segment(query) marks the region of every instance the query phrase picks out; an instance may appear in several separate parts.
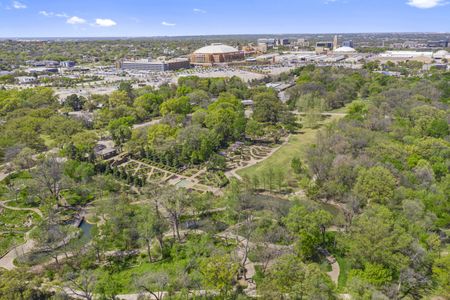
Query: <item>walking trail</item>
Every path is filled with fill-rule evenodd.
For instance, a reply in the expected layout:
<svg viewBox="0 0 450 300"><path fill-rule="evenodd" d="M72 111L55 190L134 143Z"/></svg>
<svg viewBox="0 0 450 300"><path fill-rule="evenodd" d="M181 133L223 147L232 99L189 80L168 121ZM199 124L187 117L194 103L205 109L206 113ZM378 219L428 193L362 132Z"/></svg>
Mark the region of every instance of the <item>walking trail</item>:
<svg viewBox="0 0 450 300"><path fill-rule="evenodd" d="M9 251L6 255L1 258L0 259L0 268L4 268L8 270L12 270L16 267L14 264L14 260L18 257L30 252L33 248L35 244L33 240L29 238L29 231L25 236L26 243L25 241L25 243L18 246Z"/></svg>

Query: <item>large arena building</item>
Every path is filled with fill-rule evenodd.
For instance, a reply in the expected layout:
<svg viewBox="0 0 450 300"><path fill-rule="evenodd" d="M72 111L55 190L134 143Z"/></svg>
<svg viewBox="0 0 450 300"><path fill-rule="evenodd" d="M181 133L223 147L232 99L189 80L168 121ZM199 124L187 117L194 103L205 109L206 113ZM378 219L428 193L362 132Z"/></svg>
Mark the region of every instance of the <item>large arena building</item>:
<svg viewBox="0 0 450 300"><path fill-rule="evenodd" d="M223 63L227 63L244 59L244 52L239 50L235 48L224 44L219 43L215 43L208 46L203 47L199 49L192 53L190 58L191 64L204 65L210 65Z"/></svg>

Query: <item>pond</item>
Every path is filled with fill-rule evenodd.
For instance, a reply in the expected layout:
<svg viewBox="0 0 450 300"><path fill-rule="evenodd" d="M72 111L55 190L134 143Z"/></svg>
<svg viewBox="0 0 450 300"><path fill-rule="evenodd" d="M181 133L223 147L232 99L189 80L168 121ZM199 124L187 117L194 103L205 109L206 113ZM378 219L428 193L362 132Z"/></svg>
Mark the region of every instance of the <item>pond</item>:
<svg viewBox="0 0 450 300"><path fill-rule="evenodd" d="M79 228L81 229L82 233L80 239L83 241L89 242L90 241L92 237L91 236L91 230L93 226L93 225L89 223L84 220L83 220L80 225Z"/></svg>

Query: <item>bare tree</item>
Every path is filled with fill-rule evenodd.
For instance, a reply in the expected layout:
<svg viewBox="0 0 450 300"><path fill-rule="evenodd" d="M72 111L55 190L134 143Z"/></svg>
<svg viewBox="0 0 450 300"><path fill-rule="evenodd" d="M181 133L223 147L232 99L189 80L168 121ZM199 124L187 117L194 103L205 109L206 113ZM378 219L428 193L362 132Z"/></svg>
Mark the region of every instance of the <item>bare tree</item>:
<svg viewBox="0 0 450 300"><path fill-rule="evenodd" d="M34 158L36 154L36 151L30 148L26 147L20 151L14 159L13 162L16 167L20 170L28 170L32 168L35 164L36 163Z"/></svg>
<svg viewBox="0 0 450 300"><path fill-rule="evenodd" d="M32 172L33 177L40 185L42 189L46 189L54 199L60 200L60 193L63 187L62 185L64 177L63 170L64 172L64 164L63 159L53 154L51 154L38 161L36 168Z"/></svg>
<svg viewBox="0 0 450 300"><path fill-rule="evenodd" d="M159 187L151 185L147 185L139 191L145 196L144 201L148 208L151 213L151 219L150 216L145 216L145 218L148 223L149 227L144 228L145 232L143 236L147 236L146 240L150 235L157 239L160 247L161 253L163 253L164 245L164 233L167 228L167 223L164 219L161 212L160 196L161 190ZM149 245L148 242L150 241L146 241L147 246Z"/></svg>
<svg viewBox="0 0 450 300"><path fill-rule="evenodd" d="M93 300L93 292L97 283L97 279L95 275L90 271L82 270L79 274L73 273L69 273L67 277L67 281L68 285L66 285L66 289L72 294L83 299L89 300Z"/></svg>
<svg viewBox="0 0 450 300"><path fill-rule="evenodd" d="M179 232L180 222L181 216L186 212L189 207L191 203L191 197L185 190L181 189L176 189L171 187L166 189L165 189L159 197L161 206L167 214L168 219L172 226L174 239L182 240Z"/></svg>
<svg viewBox="0 0 450 300"><path fill-rule="evenodd" d="M135 278L135 285L141 292L145 292L150 294L157 300L161 300L164 296L165 292L164 292L170 283L170 279L168 273L163 271L157 272L147 273L141 276Z"/></svg>

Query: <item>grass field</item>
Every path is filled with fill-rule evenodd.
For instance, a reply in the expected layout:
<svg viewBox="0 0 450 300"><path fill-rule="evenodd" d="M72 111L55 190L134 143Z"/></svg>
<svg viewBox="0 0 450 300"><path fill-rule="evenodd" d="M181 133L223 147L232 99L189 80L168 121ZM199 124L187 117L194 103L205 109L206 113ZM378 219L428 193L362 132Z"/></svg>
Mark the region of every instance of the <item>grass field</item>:
<svg viewBox="0 0 450 300"><path fill-rule="evenodd" d="M262 174L270 169L281 171L283 176L290 185L296 182L296 179L291 168L291 162L293 158L297 157L303 160L306 151L308 147L315 142L316 134L324 125L329 123L342 117L343 116L332 116L325 119L320 127L315 129L309 128L304 128L299 133L291 135L287 144L283 146L270 157L267 159L257 164L238 171L238 175L251 177Z"/></svg>
<svg viewBox="0 0 450 300"><path fill-rule="evenodd" d="M350 269L350 267L346 259L343 258L338 256L337 258L336 256L337 261L339 264L340 270L340 274L338 280L338 290L341 292L345 292L345 288L347 283L348 275L348 273Z"/></svg>

